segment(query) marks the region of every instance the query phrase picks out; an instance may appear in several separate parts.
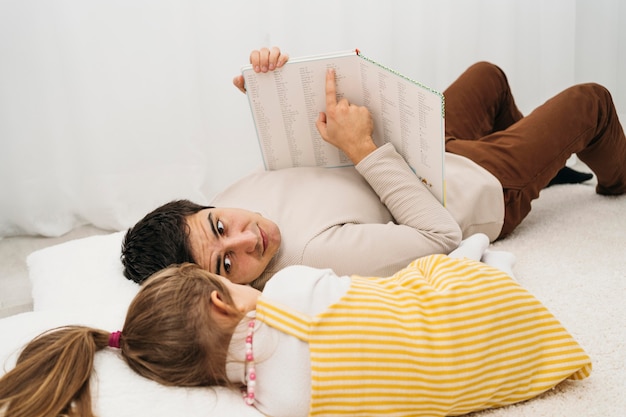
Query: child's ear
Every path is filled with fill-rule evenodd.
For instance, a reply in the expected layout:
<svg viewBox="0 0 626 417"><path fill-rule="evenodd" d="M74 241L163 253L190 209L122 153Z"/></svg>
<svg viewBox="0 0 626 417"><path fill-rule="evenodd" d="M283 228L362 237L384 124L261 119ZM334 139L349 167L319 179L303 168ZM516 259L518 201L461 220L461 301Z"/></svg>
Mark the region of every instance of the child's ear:
<svg viewBox="0 0 626 417"><path fill-rule="evenodd" d="M212 291L210 296L213 309L216 313L224 317L232 317L235 310L234 307L227 303L222 299L222 295L216 290Z"/></svg>
<svg viewBox="0 0 626 417"><path fill-rule="evenodd" d="M210 296L212 304L217 311L221 314L227 315L230 309L230 306L223 301L220 293L216 290L212 291Z"/></svg>

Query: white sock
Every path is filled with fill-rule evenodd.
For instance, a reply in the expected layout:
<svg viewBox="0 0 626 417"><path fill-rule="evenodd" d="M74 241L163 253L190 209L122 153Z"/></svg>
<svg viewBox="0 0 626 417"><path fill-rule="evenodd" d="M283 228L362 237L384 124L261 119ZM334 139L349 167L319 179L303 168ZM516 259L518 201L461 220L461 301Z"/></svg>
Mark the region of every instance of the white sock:
<svg viewBox="0 0 626 417"><path fill-rule="evenodd" d="M510 252L502 251L495 251L486 249L480 261L489 265L499 269L504 272L512 278L515 279L513 272L513 266L516 259L514 254Z"/></svg>
<svg viewBox="0 0 626 417"><path fill-rule="evenodd" d="M461 241L458 248L451 252L448 256L454 258L467 258L480 261L485 251L490 244L489 239L485 234L477 233Z"/></svg>

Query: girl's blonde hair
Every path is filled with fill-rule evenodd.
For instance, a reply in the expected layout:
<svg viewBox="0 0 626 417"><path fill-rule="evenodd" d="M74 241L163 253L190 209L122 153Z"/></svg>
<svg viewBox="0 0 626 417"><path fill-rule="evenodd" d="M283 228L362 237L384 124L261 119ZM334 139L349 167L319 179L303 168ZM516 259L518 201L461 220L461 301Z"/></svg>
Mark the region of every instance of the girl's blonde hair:
<svg viewBox="0 0 626 417"><path fill-rule="evenodd" d="M232 331L219 326L211 314L211 293L216 290L227 304L234 306L233 300L220 279L194 264L183 264L166 268L147 280L129 307L120 342L120 351L129 366L140 375L165 385L190 387L195 386L231 386L226 375L226 359ZM82 326L65 326L45 332L30 342L20 354L15 367L0 379L0 409L6 417L26 417L67 415L93 417L89 382L96 352L108 346L109 332ZM231 314L240 316L235 307Z"/></svg>

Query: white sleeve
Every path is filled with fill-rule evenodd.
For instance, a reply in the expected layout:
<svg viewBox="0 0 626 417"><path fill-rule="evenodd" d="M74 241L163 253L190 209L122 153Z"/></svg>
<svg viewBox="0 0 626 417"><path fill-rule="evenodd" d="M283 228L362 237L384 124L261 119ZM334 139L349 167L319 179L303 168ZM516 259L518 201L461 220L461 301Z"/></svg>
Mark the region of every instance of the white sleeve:
<svg viewBox="0 0 626 417"><path fill-rule="evenodd" d="M465 239L461 243L458 248L450 253L448 257L455 258L467 258L482 262L501 270L514 279L513 266L515 262L515 257L512 253L504 251L494 251L488 249L490 244L488 235L480 233L476 233Z"/></svg>
<svg viewBox="0 0 626 417"><path fill-rule="evenodd" d="M468 258L476 261L480 261L485 251L488 247L490 243L489 239L486 234L477 233L461 241L457 249L456 249L449 254L449 257L454 258Z"/></svg>
<svg viewBox="0 0 626 417"><path fill-rule="evenodd" d="M330 269L321 269L300 265L293 265L285 268L275 274L266 285L263 292L263 296L308 315L315 315L324 311L332 304L338 301L347 291L350 285L350 277L337 275Z"/></svg>

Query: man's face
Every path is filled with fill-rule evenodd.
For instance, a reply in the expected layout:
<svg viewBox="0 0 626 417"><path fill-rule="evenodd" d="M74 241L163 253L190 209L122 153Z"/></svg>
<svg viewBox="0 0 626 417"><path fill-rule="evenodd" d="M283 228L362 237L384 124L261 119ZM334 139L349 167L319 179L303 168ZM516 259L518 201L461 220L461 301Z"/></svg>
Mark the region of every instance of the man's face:
<svg viewBox="0 0 626 417"><path fill-rule="evenodd" d="M280 230L276 224L256 213L241 209L227 208L213 208L202 210L186 218L190 230L189 237L192 255L198 264L204 269L225 277L234 283L247 284L260 276L279 249L281 241Z"/></svg>

